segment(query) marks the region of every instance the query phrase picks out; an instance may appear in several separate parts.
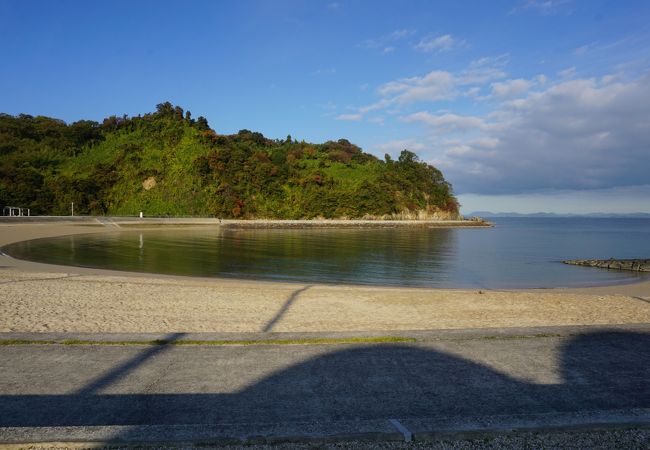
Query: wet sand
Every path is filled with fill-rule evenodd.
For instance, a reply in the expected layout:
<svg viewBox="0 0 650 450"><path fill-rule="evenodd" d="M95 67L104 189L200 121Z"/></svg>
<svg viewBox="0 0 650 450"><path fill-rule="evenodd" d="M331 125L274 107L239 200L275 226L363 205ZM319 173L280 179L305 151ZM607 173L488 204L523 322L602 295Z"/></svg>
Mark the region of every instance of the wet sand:
<svg viewBox="0 0 650 450"><path fill-rule="evenodd" d="M650 323L650 282L590 288L515 291L434 289L352 286L164 276L40 264L0 256L0 332L270 332L420 330L473 328ZM113 224L85 223L42 223L0 224L0 246L26 239L93 232L108 233L121 230Z"/></svg>

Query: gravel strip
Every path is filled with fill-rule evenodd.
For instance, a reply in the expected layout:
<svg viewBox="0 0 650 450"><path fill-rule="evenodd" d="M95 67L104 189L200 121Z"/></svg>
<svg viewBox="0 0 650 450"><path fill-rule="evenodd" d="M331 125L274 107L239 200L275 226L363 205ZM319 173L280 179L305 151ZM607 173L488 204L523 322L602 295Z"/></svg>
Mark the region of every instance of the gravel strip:
<svg viewBox="0 0 650 450"><path fill-rule="evenodd" d="M406 443L402 442L354 441L324 443L287 443L271 445L235 445L215 446L207 444L198 446L172 445L94 446L85 446L81 444L46 444L5 446L12 449L47 450L96 448L104 448L112 450L131 450L136 449L159 450L172 449L177 450L215 448L226 450L344 450L350 449L361 450L431 449L441 450L462 449L496 450L501 449L590 449L594 450L609 449L650 449L650 429L623 429L619 430L597 431L537 432L503 434L471 439L443 439L435 441Z"/></svg>

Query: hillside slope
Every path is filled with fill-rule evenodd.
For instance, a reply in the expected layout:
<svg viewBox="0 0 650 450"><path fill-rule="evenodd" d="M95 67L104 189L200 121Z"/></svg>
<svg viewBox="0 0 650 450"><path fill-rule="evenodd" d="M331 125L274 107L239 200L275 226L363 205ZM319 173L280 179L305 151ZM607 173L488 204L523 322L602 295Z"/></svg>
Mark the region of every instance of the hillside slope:
<svg viewBox="0 0 650 450"><path fill-rule="evenodd" d="M30 207L37 214L68 214L71 201L79 214L135 215L142 211L149 216L213 216L227 218L274 218L279 219L322 218L454 218L458 216L458 205L449 185L439 170L419 160L414 153L404 150L396 161L390 159L380 160L344 139L317 144L287 140L270 140L259 133L243 130L234 135L220 135L210 128L204 118L193 119L190 113L168 103L158 104L156 112L136 117L109 117L101 124L90 121L80 121L68 125L62 121L45 117L0 115L0 204Z"/></svg>

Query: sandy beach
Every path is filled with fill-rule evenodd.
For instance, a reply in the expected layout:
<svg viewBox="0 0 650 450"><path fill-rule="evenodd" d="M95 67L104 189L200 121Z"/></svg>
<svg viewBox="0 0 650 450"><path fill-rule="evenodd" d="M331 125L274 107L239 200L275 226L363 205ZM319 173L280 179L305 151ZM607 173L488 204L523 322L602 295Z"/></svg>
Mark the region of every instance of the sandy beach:
<svg viewBox="0 0 650 450"><path fill-rule="evenodd" d="M305 332L456 329L469 328L628 324L650 322L650 282L592 288L515 291L432 289L327 285L163 276L49 265L22 261L0 255L0 332ZM0 246L21 240L80 233L109 233L121 230L116 224L44 223L0 223Z"/></svg>

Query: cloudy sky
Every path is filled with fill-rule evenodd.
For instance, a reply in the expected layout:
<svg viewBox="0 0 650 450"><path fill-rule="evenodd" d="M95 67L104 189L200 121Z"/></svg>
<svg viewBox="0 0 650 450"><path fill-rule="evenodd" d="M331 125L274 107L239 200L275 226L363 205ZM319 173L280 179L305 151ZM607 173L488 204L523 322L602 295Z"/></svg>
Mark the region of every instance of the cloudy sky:
<svg viewBox="0 0 650 450"><path fill-rule="evenodd" d="M650 3L646 0L606 1L602 0L382 1L204 1L182 2L148 1L0 1L0 112L50 115L70 121L86 118L98 120L112 114L136 114L152 111L157 103L168 100L207 118L218 133L233 133L244 128L260 131L273 139L287 136L314 142L346 138L379 157L409 149L441 169L454 188L466 213L476 210L531 212L650 212Z"/></svg>

